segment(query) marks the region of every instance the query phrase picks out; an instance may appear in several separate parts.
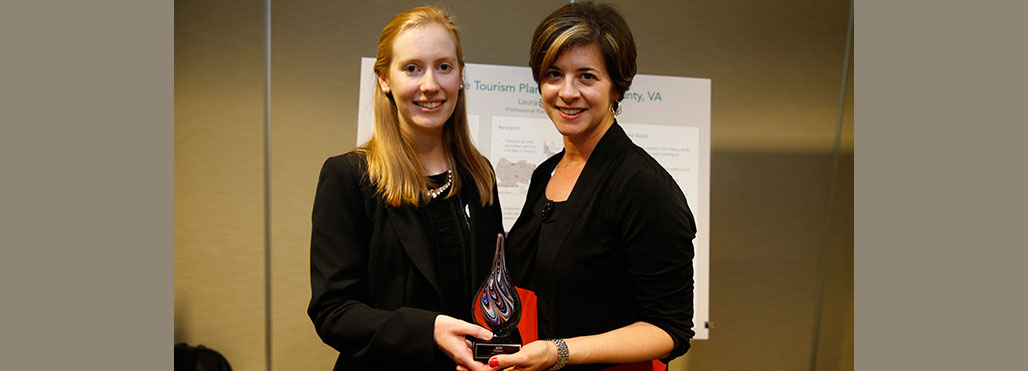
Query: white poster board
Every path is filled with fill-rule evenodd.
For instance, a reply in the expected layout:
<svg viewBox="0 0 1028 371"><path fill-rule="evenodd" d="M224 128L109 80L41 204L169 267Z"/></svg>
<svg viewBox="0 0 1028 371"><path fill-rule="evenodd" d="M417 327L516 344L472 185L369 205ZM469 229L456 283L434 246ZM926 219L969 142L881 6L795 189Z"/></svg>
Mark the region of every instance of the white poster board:
<svg viewBox="0 0 1028 371"><path fill-rule="evenodd" d="M636 75L622 103L624 107L617 120L632 140L657 160L676 180L686 197L697 224L694 265L695 297L695 339L708 339L709 301L709 200L711 83L709 79L645 75ZM495 168L505 231L510 229L523 207L532 171L542 161L563 149L562 138L539 105L540 96L530 68L467 63L465 74L465 85L469 123L472 138L479 151L489 159ZM372 92L377 88L373 68L374 58L362 58L360 82L357 145L369 139L373 128Z"/></svg>

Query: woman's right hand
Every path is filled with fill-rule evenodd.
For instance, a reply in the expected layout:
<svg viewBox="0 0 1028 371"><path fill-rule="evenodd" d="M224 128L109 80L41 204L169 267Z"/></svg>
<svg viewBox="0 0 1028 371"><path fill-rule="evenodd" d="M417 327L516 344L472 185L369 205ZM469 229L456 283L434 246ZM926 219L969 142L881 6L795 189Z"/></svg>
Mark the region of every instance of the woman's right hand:
<svg viewBox="0 0 1028 371"><path fill-rule="evenodd" d="M482 327L448 316L440 314L436 317L434 325L434 340L437 346L449 357L466 370L475 371L490 371L494 370L485 364L474 360L470 345L464 336L468 335L483 340L490 340L493 336L490 331Z"/></svg>
<svg viewBox="0 0 1028 371"><path fill-rule="evenodd" d="M491 358L489 362L494 365L493 369L499 368L505 371L531 371L544 370L553 366L558 361L558 351L556 346L552 341L538 340L525 345L516 353L504 355L498 355Z"/></svg>

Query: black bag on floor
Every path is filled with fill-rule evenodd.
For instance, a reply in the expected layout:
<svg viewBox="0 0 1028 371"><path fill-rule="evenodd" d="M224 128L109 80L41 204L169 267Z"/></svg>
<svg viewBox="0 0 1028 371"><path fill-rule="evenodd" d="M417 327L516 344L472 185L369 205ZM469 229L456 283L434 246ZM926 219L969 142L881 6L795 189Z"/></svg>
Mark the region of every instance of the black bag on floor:
<svg viewBox="0 0 1028 371"><path fill-rule="evenodd" d="M194 347L185 343L175 344L174 351L174 371L231 371L231 367L225 357L218 352L201 345Z"/></svg>

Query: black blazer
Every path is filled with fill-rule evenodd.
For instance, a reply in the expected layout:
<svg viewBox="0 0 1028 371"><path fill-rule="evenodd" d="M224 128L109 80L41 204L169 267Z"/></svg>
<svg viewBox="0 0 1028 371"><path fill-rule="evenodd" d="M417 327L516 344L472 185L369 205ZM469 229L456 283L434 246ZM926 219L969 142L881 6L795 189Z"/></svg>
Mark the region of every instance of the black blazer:
<svg viewBox="0 0 1028 371"><path fill-rule="evenodd" d="M552 172L565 152L558 153L538 166L532 176L524 208L508 235L508 260L516 284L534 291L538 295L539 338L562 338L602 333L642 320L662 329L672 337L676 346L667 361L686 352L693 335L693 241L696 231L695 222L683 194L672 177L644 150L632 143L619 124L615 122L599 141L584 167L568 199L559 204L560 210L553 219L544 218L542 210L546 205L545 189ZM572 369L595 369L603 366L592 365L567 368ZM539 238L540 231L545 229L546 236Z"/></svg>
<svg viewBox="0 0 1028 371"><path fill-rule="evenodd" d="M335 366L336 370L442 369L451 370L456 366L435 347L433 335L435 317L443 310L435 263L435 252L414 207L389 207L377 195L367 176L367 162L363 154L351 152L327 159L321 171L313 208L311 247L311 274L312 296L308 312L321 339L340 353ZM472 286L476 287L484 281L492 258L497 233L502 233L501 212L494 186L492 204L482 208L477 189L467 171L457 171L461 176L461 197L468 205L473 239L470 254Z"/></svg>

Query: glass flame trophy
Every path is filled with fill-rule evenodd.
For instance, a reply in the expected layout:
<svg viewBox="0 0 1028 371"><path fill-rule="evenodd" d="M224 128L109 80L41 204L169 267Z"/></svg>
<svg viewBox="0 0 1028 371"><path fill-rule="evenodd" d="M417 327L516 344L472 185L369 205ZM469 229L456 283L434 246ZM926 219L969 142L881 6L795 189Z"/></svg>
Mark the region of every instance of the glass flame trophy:
<svg viewBox="0 0 1028 371"><path fill-rule="evenodd" d="M472 339L474 359L483 362L495 355L516 353L522 347L520 335L515 330L520 320L522 309L520 298L511 280L505 264L504 245L504 234L498 234L496 249L490 272L482 286L477 290L473 301L472 316L477 324L493 332L494 337L488 341Z"/></svg>

